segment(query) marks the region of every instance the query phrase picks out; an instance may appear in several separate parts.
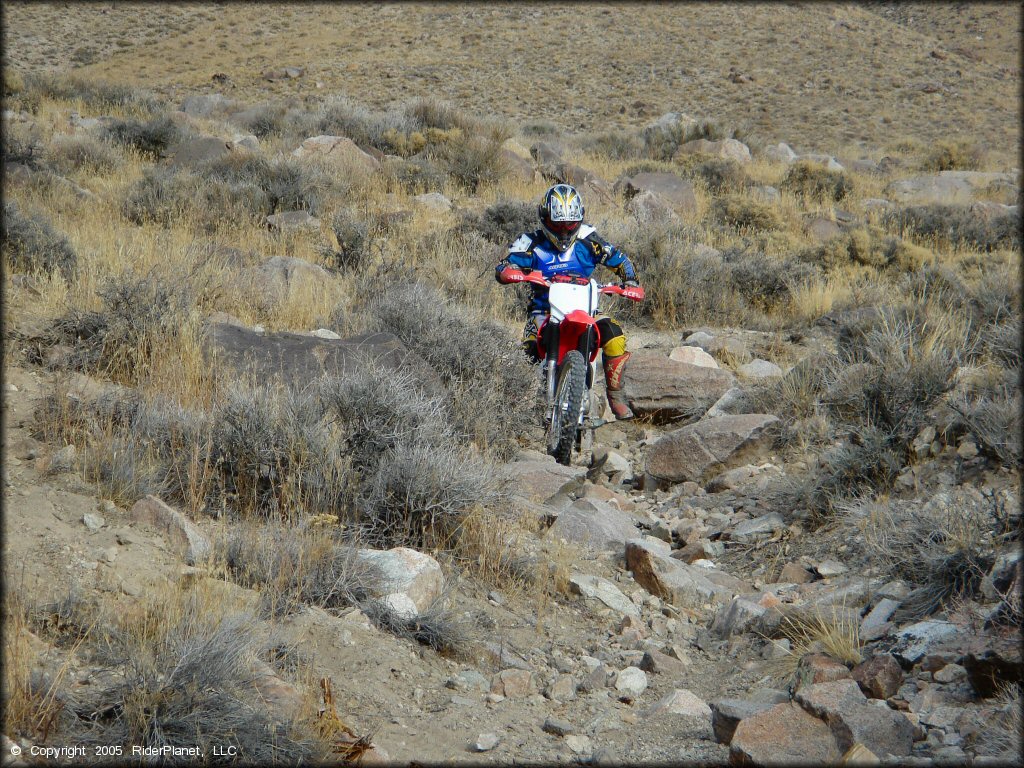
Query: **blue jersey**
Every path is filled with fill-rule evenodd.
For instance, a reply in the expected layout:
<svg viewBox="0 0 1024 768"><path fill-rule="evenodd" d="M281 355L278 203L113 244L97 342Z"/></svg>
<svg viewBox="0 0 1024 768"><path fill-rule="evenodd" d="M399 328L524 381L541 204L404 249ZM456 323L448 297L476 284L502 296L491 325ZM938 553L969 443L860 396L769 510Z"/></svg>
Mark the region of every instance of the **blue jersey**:
<svg viewBox="0 0 1024 768"><path fill-rule="evenodd" d="M599 263L610 269L621 280L637 280L633 265L624 253L599 237L592 226L582 225L571 247L563 252L559 251L544 234L543 230L521 235L510 247L508 255L496 268L496 275L509 265L526 270L538 270L547 278L560 274L574 274L589 278ZM549 308L546 289L540 286L534 286L534 295L529 308L530 313L548 312Z"/></svg>

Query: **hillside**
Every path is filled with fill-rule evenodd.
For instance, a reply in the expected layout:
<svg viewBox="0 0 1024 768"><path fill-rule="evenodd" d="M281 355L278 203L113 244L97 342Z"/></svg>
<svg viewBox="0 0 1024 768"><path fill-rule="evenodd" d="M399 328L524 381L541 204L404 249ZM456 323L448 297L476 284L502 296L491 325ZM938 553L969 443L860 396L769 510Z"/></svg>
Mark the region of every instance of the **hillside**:
<svg viewBox="0 0 1024 768"><path fill-rule="evenodd" d="M590 764L1009 764L1020 752L1024 561L1021 557L1021 236L1018 103L1020 10L1003 4L510 4L4 3L3 158L3 765L145 763L163 753L171 764ZM636 418L615 420L598 359L580 446L566 466L549 457L537 373L519 348L527 290L492 279L510 241L537 226L536 202L555 181L578 185L591 223L636 264L645 300L605 299L629 339L621 390Z"/></svg>

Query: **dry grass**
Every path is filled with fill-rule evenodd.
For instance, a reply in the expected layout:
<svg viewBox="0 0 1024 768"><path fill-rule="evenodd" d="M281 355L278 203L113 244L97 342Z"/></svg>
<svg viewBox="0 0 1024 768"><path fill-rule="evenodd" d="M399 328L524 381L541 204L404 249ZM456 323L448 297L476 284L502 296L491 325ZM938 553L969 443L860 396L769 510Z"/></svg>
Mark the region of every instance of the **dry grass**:
<svg viewBox="0 0 1024 768"><path fill-rule="evenodd" d="M791 643L785 654L766 662L766 669L772 677L790 686L797 686L802 668L801 662L805 657L815 654L825 654L849 666L859 664L863 659L858 620L849 618L842 606L834 606L829 610L819 608L807 618L796 618L784 617L781 628L782 633Z"/></svg>

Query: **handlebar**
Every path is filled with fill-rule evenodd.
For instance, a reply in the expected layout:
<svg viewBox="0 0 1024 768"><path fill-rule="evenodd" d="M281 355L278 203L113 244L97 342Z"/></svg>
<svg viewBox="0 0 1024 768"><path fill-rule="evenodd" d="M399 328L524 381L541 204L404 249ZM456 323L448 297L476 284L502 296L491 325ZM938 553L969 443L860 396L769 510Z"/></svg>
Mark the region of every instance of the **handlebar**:
<svg viewBox="0 0 1024 768"><path fill-rule="evenodd" d="M552 280L548 280L538 271L523 272L521 269L509 267L500 273L502 282L509 283L529 282L544 287L550 287L554 283L571 282L581 284L589 284L590 278L573 278L566 276L555 276ZM642 286L623 286L613 283L603 284L597 283L600 292L604 294L617 295L639 302L645 298L645 292Z"/></svg>

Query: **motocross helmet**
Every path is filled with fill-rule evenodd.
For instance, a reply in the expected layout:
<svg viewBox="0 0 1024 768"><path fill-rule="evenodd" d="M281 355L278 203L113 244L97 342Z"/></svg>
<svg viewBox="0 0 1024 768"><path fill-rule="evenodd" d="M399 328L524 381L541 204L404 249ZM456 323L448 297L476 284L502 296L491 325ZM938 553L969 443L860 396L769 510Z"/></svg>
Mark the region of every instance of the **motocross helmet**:
<svg viewBox="0 0 1024 768"><path fill-rule="evenodd" d="M585 212L583 202L579 193L573 186L566 184L557 184L547 191L538 210L544 232L553 245L561 251L565 251L573 245L583 221Z"/></svg>

